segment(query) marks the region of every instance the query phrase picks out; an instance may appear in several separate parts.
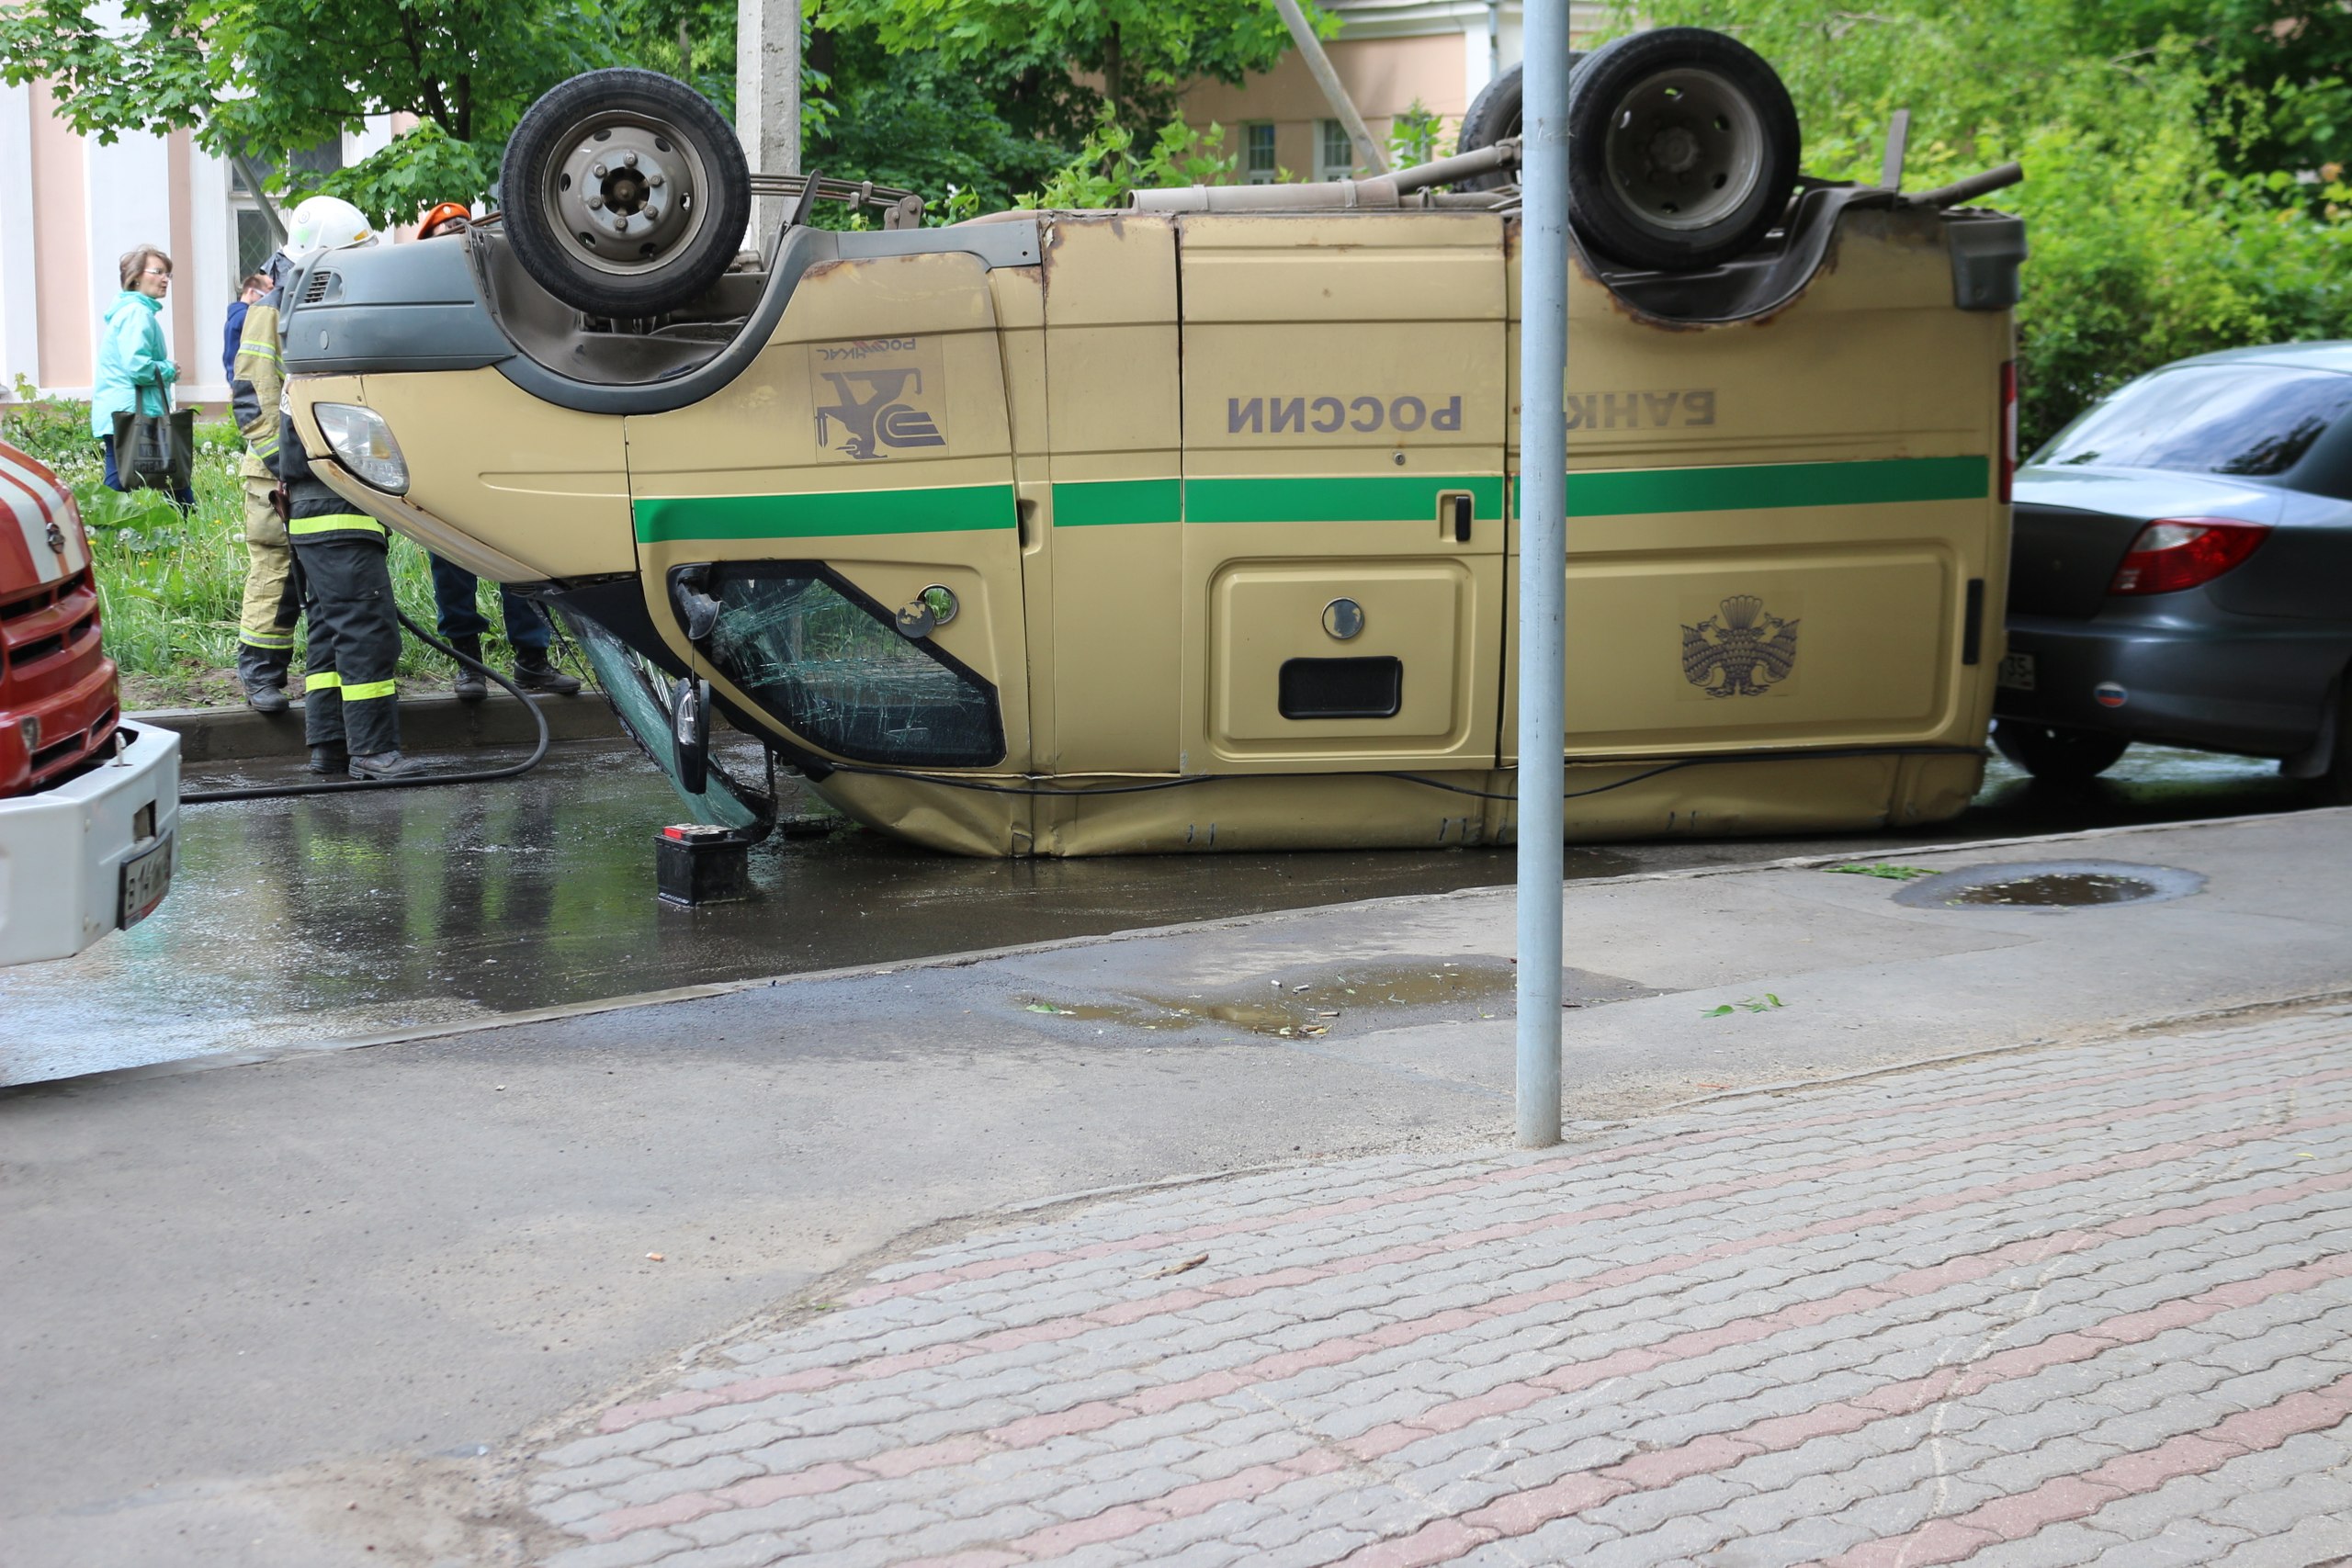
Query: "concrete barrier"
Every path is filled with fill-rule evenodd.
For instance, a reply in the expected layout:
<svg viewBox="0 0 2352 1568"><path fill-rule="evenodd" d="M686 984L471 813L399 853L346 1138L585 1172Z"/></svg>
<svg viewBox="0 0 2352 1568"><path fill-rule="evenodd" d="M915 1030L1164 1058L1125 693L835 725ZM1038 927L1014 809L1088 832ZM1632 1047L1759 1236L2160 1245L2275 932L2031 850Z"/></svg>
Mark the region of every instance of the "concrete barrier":
<svg viewBox="0 0 2352 1568"><path fill-rule="evenodd" d="M172 729L181 735L183 764L225 763L302 755L306 750L300 702L280 714L265 716L244 707L162 709L126 715L126 721ZM463 703L443 693L402 697L399 703L403 749L423 753L478 748L527 748L536 739L535 726L514 698L500 693L481 703ZM546 716L554 741L616 741L626 738L608 703L594 691L572 696L540 695L532 699Z"/></svg>

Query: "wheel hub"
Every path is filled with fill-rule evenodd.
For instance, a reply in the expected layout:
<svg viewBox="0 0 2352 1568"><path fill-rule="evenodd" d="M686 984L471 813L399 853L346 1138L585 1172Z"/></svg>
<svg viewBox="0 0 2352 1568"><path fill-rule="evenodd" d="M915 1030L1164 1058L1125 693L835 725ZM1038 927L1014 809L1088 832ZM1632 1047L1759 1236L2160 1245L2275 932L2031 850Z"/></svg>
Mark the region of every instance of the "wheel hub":
<svg viewBox="0 0 2352 1568"><path fill-rule="evenodd" d="M1633 85L1622 96L1611 116L1604 155L1612 191L1649 225L1677 231L1702 229L1729 218L1747 202L1760 178L1765 157L1761 120L1751 100L1733 82L1708 69L1683 67L1660 72Z"/></svg>
<svg viewBox="0 0 2352 1568"><path fill-rule="evenodd" d="M578 259L599 270L624 275L651 271L695 234L701 220L695 195L703 180L699 162L675 129L645 117L610 113L586 118L565 136L571 149L551 173L547 195L549 209L557 216L563 243Z"/></svg>

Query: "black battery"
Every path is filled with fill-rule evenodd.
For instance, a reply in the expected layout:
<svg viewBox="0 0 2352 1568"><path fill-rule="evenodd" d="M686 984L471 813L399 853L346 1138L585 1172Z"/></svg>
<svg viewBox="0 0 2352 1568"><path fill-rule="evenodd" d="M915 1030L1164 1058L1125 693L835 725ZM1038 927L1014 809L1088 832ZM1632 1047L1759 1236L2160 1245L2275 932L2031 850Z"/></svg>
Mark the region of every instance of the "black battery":
<svg viewBox="0 0 2352 1568"><path fill-rule="evenodd" d="M746 899L752 893L747 853L755 836L715 825L686 824L663 827L657 835L657 879L659 897L665 901L685 907Z"/></svg>

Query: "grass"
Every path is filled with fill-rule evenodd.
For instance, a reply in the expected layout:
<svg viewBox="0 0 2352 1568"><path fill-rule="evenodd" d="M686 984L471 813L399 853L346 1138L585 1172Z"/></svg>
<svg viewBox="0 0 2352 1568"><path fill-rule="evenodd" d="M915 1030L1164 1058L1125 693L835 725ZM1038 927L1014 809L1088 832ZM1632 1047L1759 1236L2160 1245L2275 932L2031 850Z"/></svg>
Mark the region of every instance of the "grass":
<svg viewBox="0 0 2352 1568"><path fill-rule="evenodd" d="M107 649L123 671L126 707L241 702L233 676L246 568L242 484L237 472L242 446L232 423L198 424L194 509L185 516L159 491L116 492L103 486L101 448L89 435L87 403L38 399L20 382L17 401L0 413L0 436L45 462L75 496L90 541ZM427 557L420 547L395 536L390 548L396 603L419 626L434 626L434 604ZM398 673L407 690L446 687L453 669L440 655L405 636ZM498 665L512 662L494 604L485 646Z"/></svg>

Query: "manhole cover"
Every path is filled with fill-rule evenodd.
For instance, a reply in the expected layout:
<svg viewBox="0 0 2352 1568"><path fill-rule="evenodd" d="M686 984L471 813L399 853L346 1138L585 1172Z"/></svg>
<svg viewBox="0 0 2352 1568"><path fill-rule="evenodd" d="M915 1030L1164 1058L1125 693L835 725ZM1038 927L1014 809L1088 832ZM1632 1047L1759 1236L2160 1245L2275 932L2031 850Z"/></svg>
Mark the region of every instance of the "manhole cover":
<svg viewBox="0 0 2352 1568"><path fill-rule="evenodd" d="M1985 908L2059 910L2166 901L2201 891L2206 880L2200 874L2172 868L2128 863L2068 861L2006 863L1965 868L1907 885L1894 896L1897 903L1913 908Z"/></svg>

